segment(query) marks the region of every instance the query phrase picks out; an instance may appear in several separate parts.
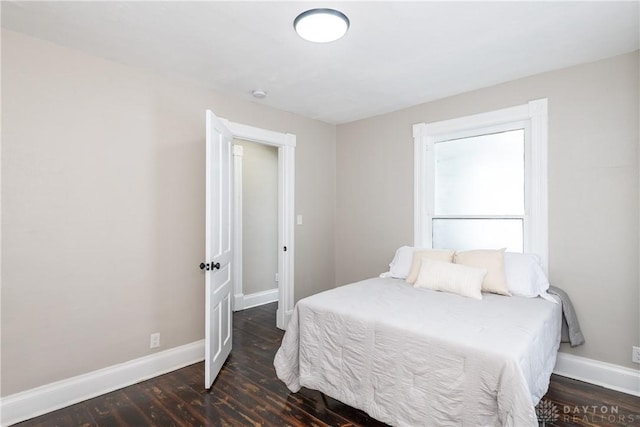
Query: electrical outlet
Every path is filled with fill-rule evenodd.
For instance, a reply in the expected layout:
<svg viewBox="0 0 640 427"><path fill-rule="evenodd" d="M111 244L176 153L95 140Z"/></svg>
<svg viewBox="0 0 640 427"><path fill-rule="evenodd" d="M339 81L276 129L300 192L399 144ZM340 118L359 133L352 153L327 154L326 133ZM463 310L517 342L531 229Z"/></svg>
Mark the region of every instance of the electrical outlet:
<svg viewBox="0 0 640 427"><path fill-rule="evenodd" d="M150 347L151 349L160 347L160 333L154 333L150 335Z"/></svg>
<svg viewBox="0 0 640 427"><path fill-rule="evenodd" d="M636 346L633 346L632 349L632 362L640 364L640 347Z"/></svg>

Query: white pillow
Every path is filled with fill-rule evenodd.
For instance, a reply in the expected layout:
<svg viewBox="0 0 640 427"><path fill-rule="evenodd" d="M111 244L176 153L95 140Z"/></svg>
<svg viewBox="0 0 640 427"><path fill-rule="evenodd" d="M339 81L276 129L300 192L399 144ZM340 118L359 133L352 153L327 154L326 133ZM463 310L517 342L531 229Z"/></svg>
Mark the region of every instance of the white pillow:
<svg viewBox="0 0 640 427"><path fill-rule="evenodd" d="M461 264L466 266L485 269L487 272L482 285L482 291L494 293L509 296L511 295L509 291L507 281L505 276L504 257L505 248L498 250L472 250L459 252L455 252L454 261L457 264Z"/></svg>
<svg viewBox="0 0 640 427"><path fill-rule="evenodd" d="M404 279L406 279L408 275L411 268L411 264L413 259L414 248L409 246L403 246L398 248L395 254L394 258L389 265L390 269L389 273L390 277Z"/></svg>
<svg viewBox="0 0 640 427"><path fill-rule="evenodd" d="M526 254L505 252L504 257L505 273L509 291L514 295L531 298L546 294L549 287L549 282L541 266L539 257L535 254Z"/></svg>
<svg viewBox="0 0 640 427"><path fill-rule="evenodd" d="M412 263L407 277L406 278L407 283L414 284L417 279L420 270L422 257L425 257L430 259L447 263L452 263L455 251L444 249L414 249Z"/></svg>
<svg viewBox="0 0 640 427"><path fill-rule="evenodd" d="M423 257L418 277L414 286L439 291L443 291L453 293L467 297L482 300L482 295L481 291L483 280L488 270L439 261Z"/></svg>

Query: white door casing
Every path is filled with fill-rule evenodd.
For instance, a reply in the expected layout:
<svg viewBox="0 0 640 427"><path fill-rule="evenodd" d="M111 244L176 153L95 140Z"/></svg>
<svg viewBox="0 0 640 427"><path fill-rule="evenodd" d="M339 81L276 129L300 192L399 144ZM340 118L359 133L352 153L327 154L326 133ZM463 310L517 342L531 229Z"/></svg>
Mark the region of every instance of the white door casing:
<svg viewBox="0 0 640 427"><path fill-rule="evenodd" d="M239 145L233 145L234 179L234 184L233 191L234 195L233 226L233 245L234 267L232 273L232 278L234 291L232 308L234 312L244 309L243 278L243 267L242 248L243 230L242 226L243 210L242 196L243 194L242 169L243 161L243 147Z"/></svg>
<svg viewBox="0 0 640 427"><path fill-rule="evenodd" d="M210 388L231 351L232 345L232 311L231 307L232 285L232 166L231 160L232 136L226 125L209 110L206 110L206 181L205 262L200 265L205 273L205 388Z"/></svg>
<svg viewBox="0 0 640 427"><path fill-rule="evenodd" d="M276 326L281 329L285 329L293 311L294 303L294 225L295 157L296 135L277 132L228 121L223 118L219 119L226 125L234 138L252 142L274 146L278 148L278 244L279 248L278 261L278 306L276 320ZM234 284L237 277L241 281L241 266L235 266L233 276ZM234 209L234 221L240 221L241 215L241 210ZM234 294L240 295L242 291L239 282L235 287ZM240 233L234 233L236 242L243 237ZM242 155L238 152L235 156Z"/></svg>

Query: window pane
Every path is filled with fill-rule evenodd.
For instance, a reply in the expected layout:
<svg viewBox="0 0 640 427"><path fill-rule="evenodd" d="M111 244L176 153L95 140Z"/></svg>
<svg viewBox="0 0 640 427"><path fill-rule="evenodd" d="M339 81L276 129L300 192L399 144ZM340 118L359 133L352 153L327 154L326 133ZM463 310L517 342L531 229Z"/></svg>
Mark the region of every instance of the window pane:
<svg viewBox="0 0 640 427"><path fill-rule="evenodd" d="M435 215L524 215L524 129L517 130L440 142L435 144Z"/></svg>
<svg viewBox="0 0 640 427"><path fill-rule="evenodd" d="M505 248L511 252L523 252L523 219L433 219L432 225L433 241L433 248L462 250L479 249L496 249Z"/></svg>

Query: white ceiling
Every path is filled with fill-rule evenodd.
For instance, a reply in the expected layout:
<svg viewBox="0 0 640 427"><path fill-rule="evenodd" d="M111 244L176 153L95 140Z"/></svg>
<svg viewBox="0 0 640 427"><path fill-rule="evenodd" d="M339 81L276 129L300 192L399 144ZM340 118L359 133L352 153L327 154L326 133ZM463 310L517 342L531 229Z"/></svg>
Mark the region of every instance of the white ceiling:
<svg viewBox="0 0 640 427"><path fill-rule="evenodd" d="M193 81L217 91L331 123L339 124L400 109L432 100L522 77L633 51L639 48L639 4L638 0L622 2L403 2L393 1L359 2L352 1L334 2L302 1L294 2L141 2L61 2L1 1L1 15L3 27L126 64L153 69L171 76ZM292 22L300 12L314 7L333 7L345 13L351 20L350 30L343 39L327 44L315 44L300 39L293 30ZM268 97L262 100L251 98L252 89L266 90Z"/></svg>

